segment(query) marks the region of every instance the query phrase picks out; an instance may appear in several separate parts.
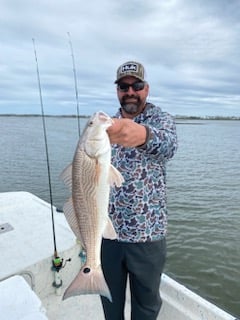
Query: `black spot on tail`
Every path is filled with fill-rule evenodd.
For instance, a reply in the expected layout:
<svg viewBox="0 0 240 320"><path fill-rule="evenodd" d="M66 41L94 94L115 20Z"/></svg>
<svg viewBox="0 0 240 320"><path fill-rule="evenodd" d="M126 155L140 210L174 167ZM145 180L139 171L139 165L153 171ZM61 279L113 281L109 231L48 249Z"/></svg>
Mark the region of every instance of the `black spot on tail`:
<svg viewBox="0 0 240 320"><path fill-rule="evenodd" d="M83 269L83 273L87 274L88 273L92 270L91 269L87 267Z"/></svg>

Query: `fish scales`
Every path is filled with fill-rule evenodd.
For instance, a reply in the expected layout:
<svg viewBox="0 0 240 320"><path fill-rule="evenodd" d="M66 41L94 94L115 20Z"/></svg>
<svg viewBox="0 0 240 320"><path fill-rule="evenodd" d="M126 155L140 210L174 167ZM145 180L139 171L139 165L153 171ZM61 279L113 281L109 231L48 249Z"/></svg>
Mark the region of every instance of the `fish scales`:
<svg viewBox="0 0 240 320"><path fill-rule="evenodd" d="M76 215L79 222L79 227L84 247L86 247L86 241L88 244L88 246L92 245L91 240L96 241L93 233L92 235L92 230L97 230L96 222L98 217L96 211L96 191L95 182L96 178L95 165L95 160L88 158L84 152L78 152L79 159L75 159L76 164L73 168L73 201L76 212L81 212L81 215ZM75 174L76 170L82 173L80 174ZM78 170L81 168L81 171ZM91 212L91 214L88 213Z"/></svg>
<svg viewBox="0 0 240 320"><path fill-rule="evenodd" d="M76 215L79 222L79 226L82 242L83 240L83 245L88 254L87 257L87 264L90 263L95 266L99 265L101 261L95 261L96 255L95 250L99 249L99 239L102 235L104 226L102 221L105 217L100 216L98 213L97 208L100 204L97 204L97 192L96 183L97 179L96 164L96 160L90 158L83 152L78 152L79 159L76 159L76 166L77 167L73 166L73 192L74 196L73 201L76 212L81 212L81 215ZM81 169L81 174L75 174L75 170L79 170L79 166ZM74 192L76 189L77 191L80 185L83 192Z"/></svg>
<svg viewBox="0 0 240 320"><path fill-rule="evenodd" d="M111 145L106 131L108 127L112 125L113 121L110 117L103 112L99 111L92 116L84 129L77 146L72 163L65 169L61 175L62 180L69 186L72 193L71 197L66 203L63 208L66 219L76 236L79 240L86 251L87 257L86 262L81 268L78 274L66 290L64 294L63 299L82 294L99 294L105 296L111 301L111 295L103 274L101 267L100 253L102 237L112 239L116 239L116 233L108 216L108 208L110 184L115 184L120 187L123 182L123 177L117 169L112 166L110 162L111 156Z"/></svg>

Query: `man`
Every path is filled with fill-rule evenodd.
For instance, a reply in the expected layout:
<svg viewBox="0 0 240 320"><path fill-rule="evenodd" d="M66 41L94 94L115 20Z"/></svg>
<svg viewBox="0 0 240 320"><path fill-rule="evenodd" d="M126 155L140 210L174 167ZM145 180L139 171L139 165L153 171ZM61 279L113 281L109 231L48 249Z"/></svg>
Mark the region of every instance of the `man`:
<svg viewBox="0 0 240 320"><path fill-rule="evenodd" d="M129 61L120 66L117 71L117 78L115 82L117 86L117 95L121 106L114 119L114 124L107 130L112 144L112 163L122 174L125 180L121 188L116 187L111 190L109 210L109 214L118 236L118 240L111 240L103 239L102 248L102 265L105 277L111 292L113 303L109 302L107 298L101 297L106 320L124 320L124 314L125 296L127 277L129 277L131 296L131 320L156 320L162 303L159 292L160 282L166 256L166 244L165 240L167 221L166 194L166 162L173 157L177 147L176 128L173 118L159 108L146 101L149 91L149 86L146 81L144 67L139 62Z"/></svg>

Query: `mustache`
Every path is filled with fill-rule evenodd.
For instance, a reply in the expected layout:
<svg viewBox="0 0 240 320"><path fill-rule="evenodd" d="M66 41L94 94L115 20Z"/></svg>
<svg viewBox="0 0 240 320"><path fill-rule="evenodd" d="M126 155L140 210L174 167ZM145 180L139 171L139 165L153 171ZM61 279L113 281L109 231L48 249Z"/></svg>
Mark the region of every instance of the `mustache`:
<svg viewBox="0 0 240 320"><path fill-rule="evenodd" d="M134 95L127 95L129 94L125 95L126 96L122 97L122 102L126 102L127 99L132 98L137 99L138 103L140 100L140 98L138 96Z"/></svg>

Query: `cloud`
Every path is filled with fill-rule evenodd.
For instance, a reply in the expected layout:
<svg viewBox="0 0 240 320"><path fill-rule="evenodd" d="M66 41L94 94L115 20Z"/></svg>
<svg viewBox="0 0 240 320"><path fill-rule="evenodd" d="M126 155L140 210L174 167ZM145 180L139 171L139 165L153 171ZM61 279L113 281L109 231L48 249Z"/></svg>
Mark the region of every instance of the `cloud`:
<svg viewBox="0 0 240 320"><path fill-rule="evenodd" d="M0 5L1 18L0 23L1 49L0 57L1 85L0 113L36 113L39 106L39 96L32 38L35 39L45 113L56 114L72 114L76 112L75 90L71 52L67 32L70 32L74 53L81 113L89 114L100 109L114 113L118 107L118 103L113 83L118 65L127 60L132 59L140 61L145 65L150 86L150 100L174 114L203 115L233 115L240 116L240 91L239 87L240 79L239 51L240 43L240 6L239 1L206 1L196 2L185 0L175 0L148 2L141 0L115 2L109 0L81 2L72 0L57 2L42 1L33 5L31 1L2 1Z"/></svg>

